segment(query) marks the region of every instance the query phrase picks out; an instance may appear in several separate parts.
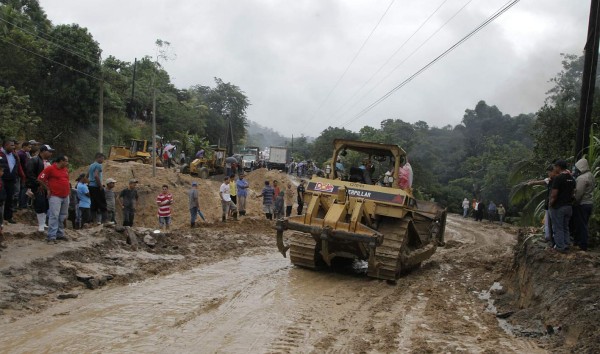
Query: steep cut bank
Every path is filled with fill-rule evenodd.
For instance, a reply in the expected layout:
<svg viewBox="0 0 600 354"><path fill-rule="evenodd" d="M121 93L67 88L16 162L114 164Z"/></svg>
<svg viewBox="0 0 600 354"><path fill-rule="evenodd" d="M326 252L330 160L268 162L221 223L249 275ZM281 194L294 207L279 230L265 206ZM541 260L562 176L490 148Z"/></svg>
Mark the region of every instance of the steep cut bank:
<svg viewBox="0 0 600 354"><path fill-rule="evenodd" d="M562 353L597 353L600 349L600 293L597 288L600 283L600 253L594 252L571 251L567 254L561 254L548 249L540 235L528 235L521 231L516 247L512 271L506 277L505 283L509 285L505 294L499 295L496 301L499 312L509 316L508 323L513 326L512 330L514 334L540 338L540 342L553 352Z"/></svg>

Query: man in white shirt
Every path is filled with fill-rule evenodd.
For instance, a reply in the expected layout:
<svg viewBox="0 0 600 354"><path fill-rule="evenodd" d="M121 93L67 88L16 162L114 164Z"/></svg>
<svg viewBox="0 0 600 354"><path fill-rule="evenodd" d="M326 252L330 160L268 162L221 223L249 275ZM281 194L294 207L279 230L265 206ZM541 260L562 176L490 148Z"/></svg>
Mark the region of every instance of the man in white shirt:
<svg viewBox="0 0 600 354"><path fill-rule="evenodd" d="M226 217L231 209L233 213L233 219L237 222L237 207L231 199L230 190L230 177L226 176L220 188L219 192L221 200L223 214L222 215L222 222L226 222Z"/></svg>

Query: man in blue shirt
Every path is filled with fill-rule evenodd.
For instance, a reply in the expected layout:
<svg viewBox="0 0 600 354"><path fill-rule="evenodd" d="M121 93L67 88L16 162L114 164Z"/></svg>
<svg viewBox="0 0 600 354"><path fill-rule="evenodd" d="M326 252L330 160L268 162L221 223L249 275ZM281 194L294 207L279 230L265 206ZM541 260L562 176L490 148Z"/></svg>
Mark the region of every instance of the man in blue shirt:
<svg viewBox="0 0 600 354"><path fill-rule="evenodd" d="M89 189L91 200L91 205L90 209L91 213L91 222L96 222L100 225L104 216L106 220L107 208L104 191L102 169L102 164L105 158L104 154L100 153L96 153L94 162L90 165L88 173L89 185Z"/></svg>
<svg viewBox="0 0 600 354"><path fill-rule="evenodd" d="M236 181L237 193L237 200L238 204L237 204L240 216L244 216L245 214L247 194L247 190L249 186L248 181L244 179L246 174L241 173L238 180Z"/></svg>

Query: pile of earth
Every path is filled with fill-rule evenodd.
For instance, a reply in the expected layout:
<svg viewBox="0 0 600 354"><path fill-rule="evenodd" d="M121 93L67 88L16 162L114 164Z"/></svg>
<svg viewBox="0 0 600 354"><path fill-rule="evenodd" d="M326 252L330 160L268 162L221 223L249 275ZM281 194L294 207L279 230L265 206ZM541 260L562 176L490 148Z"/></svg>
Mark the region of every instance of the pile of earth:
<svg viewBox="0 0 600 354"><path fill-rule="evenodd" d="M139 181L138 186L139 201L135 219L135 226L152 227L158 227L156 197L161 191L163 185L167 185L174 198L172 221L173 229L189 227L188 191L190 190L192 181L198 182L200 195L201 209L206 218L208 224L219 222L221 217L221 207L219 191L223 176L213 176L209 179L203 180L195 176L180 173L175 169L166 169L159 166L156 170L156 177L152 177L152 166L135 162L120 163L106 160L103 167L103 179L113 178L117 180L115 189L117 193L126 188L130 178L134 178ZM286 174L275 171L269 171L265 169L258 169L247 174L250 188L247 200L247 216L254 216L262 215L262 200L255 197L261 193L265 180L277 180L286 183L290 180ZM87 171L87 167L83 167L72 173L72 180L81 173ZM122 220L120 208L117 208L117 221Z"/></svg>

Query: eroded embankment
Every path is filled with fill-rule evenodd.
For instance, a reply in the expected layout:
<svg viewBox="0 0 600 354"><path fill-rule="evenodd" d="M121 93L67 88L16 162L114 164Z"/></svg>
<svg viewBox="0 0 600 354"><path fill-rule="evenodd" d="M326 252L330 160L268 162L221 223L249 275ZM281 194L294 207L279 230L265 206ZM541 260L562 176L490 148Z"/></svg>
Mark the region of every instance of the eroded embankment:
<svg viewBox="0 0 600 354"><path fill-rule="evenodd" d="M21 316L23 312L38 312L52 304L77 295L88 289L94 289L107 284L126 284L157 275L163 275L243 255L251 251L255 253L265 246L271 246L270 226L265 220L245 219L239 222L229 224L216 224L209 227L174 231L168 235L152 233L150 229L134 228L132 234L101 226L84 230L68 230L69 241L47 245L37 232L7 234L9 248L3 252L0 262L0 321L12 321Z"/></svg>
<svg viewBox="0 0 600 354"><path fill-rule="evenodd" d="M600 254L595 252L572 251L565 255L548 249L540 236L532 236L521 233L516 247L512 272L507 277L505 283L509 284L508 291L498 297L496 303L501 312L509 314L514 311L507 322L514 326L514 333L528 336L539 337L540 342L553 352L597 353L600 347L600 292L598 288L600 281Z"/></svg>

